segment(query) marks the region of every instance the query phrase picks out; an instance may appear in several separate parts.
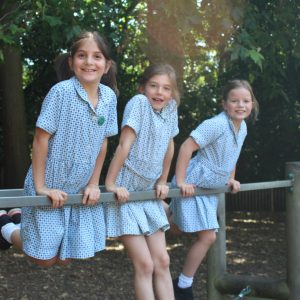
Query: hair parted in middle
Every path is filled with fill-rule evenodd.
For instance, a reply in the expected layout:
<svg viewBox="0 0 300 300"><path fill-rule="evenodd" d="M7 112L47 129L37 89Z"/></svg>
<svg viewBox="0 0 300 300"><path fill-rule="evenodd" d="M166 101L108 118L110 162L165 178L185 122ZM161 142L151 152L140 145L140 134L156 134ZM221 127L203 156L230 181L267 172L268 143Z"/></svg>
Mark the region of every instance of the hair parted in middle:
<svg viewBox="0 0 300 300"><path fill-rule="evenodd" d="M170 65L166 63L155 63L147 67L141 76L139 82L139 87L144 87L151 78L156 75L167 75L170 79L172 87L172 95L175 100L177 104L178 107L180 103L180 94L178 89L176 72L174 68Z"/></svg>

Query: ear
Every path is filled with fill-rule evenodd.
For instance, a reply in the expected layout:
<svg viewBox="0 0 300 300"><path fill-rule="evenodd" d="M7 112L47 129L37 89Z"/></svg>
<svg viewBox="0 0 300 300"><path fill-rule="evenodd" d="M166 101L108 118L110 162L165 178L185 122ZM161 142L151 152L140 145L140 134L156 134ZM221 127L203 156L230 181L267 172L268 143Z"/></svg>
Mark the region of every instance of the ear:
<svg viewBox="0 0 300 300"><path fill-rule="evenodd" d="M111 60L107 60L106 63L105 69L104 73L106 74L108 72L112 65L112 61Z"/></svg>
<svg viewBox="0 0 300 300"><path fill-rule="evenodd" d="M225 101L222 99L221 103L224 111L226 111L227 105L226 106L226 101Z"/></svg>
<svg viewBox="0 0 300 300"><path fill-rule="evenodd" d="M70 55L68 58L68 62L70 70L73 71L73 65L72 58Z"/></svg>
<svg viewBox="0 0 300 300"><path fill-rule="evenodd" d="M138 88L139 93L144 94L145 88L144 90L144 86L142 86Z"/></svg>

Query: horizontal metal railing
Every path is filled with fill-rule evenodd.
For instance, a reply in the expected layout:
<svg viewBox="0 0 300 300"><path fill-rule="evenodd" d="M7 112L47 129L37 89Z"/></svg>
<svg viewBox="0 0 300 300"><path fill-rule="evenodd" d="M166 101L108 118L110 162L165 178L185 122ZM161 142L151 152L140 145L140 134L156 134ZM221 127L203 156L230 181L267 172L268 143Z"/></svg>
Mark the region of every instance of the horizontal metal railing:
<svg viewBox="0 0 300 300"><path fill-rule="evenodd" d="M47 196L24 196L24 192L23 189L4 189L0 191L0 208L5 208L31 206L43 206L51 204ZM282 180L280 181L275 181L255 183L251 183L241 184L241 188L240 191L246 191L268 189L279 188L292 187L292 180ZM153 189L148 191L144 191L130 192L129 201L136 201L154 199L156 198L155 192ZM218 194L231 192L229 188L225 186L226 187L215 189L208 189L196 188L195 195L201 195ZM100 202L112 202L116 200L114 194L105 190L104 186L100 186L101 191L102 191L101 195ZM69 194L66 204L67 205L81 204L82 194ZM168 198L175 198L181 196L180 189L176 187L172 187L169 191Z"/></svg>

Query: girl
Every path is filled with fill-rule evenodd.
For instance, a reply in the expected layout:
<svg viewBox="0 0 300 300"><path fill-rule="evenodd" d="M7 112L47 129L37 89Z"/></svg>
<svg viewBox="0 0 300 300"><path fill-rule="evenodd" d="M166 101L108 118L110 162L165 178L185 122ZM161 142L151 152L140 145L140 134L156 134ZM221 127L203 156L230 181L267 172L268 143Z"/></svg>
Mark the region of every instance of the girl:
<svg viewBox="0 0 300 300"><path fill-rule="evenodd" d="M217 209L217 195L199 196L194 196L195 186L206 188L217 188L227 184L235 194L240 188L240 183L235 180L235 168L247 131L245 120L252 114L255 120L258 112L258 103L248 82L243 80L232 80L224 89L222 101L224 111L218 115L201 123L191 134L189 138L182 144L178 154L175 177L173 181L181 190L182 196L187 198L172 199L170 206L174 223L184 232L197 232L197 238L189 250L180 276L173 281L175 297L180 300L193 300L192 287L193 277L207 252L216 239L216 230L219 226L216 213ZM191 159L192 155L197 150L197 155Z"/></svg>
<svg viewBox="0 0 300 300"><path fill-rule="evenodd" d="M115 76L111 68L112 62L110 58L108 46L102 37L97 32L83 32L75 39L68 57L68 64L74 76L55 85L46 96L38 119L33 143L32 164L26 177L24 190L27 195L43 195L48 196L52 203L52 207L27 207L22 209L21 237L19 231L7 214L1 214L1 232L5 240L19 247L23 246L23 251L36 263L43 266L50 266L56 263L65 263L72 258L86 258L94 256L95 252L105 249L105 223L102 205L98 203L100 197L99 182L100 175L106 153L108 137L117 134L116 95L111 88L100 83L101 79L108 77L112 88L116 88L115 83ZM65 206L69 193L74 194L83 191L82 205Z"/></svg>
<svg viewBox="0 0 300 300"><path fill-rule="evenodd" d="M111 237L119 237L125 246L134 265L134 284L136 299L153 300L156 294L157 299L174 299L172 284L169 268L169 257L167 251L164 231L168 229L169 225L161 199L165 199L168 193L167 177L174 150L173 137L178 134L178 127L177 106L179 102L179 94L177 88L175 70L168 64L159 64L148 67L141 78L139 90L141 94L136 95L127 103L124 114L120 139L115 155L110 165L106 180L106 186L107 190L115 193L118 203L106 204L106 213L107 235ZM129 192L134 191L150 190L155 188L157 199L126 203L129 197Z"/></svg>

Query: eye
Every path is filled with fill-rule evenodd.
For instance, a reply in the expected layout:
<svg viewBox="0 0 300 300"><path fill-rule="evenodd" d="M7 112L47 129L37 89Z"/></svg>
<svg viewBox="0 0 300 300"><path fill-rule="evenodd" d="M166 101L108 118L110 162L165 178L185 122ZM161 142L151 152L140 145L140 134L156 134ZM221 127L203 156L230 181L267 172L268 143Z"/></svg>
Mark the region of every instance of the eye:
<svg viewBox="0 0 300 300"><path fill-rule="evenodd" d="M96 53L95 58L99 60L103 58L103 55L101 54L97 54Z"/></svg>
<svg viewBox="0 0 300 300"><path fill-rule="evenodd" d="M229 99L229 102L233 103L237 103L237 100L235 99Z"/></svg>
<svg viewBox="0 0 300 300"><path fill-rule="evenodd" d="M84 54L82 53L78 53L77 56L79 58L84 58Z"/></svg>

